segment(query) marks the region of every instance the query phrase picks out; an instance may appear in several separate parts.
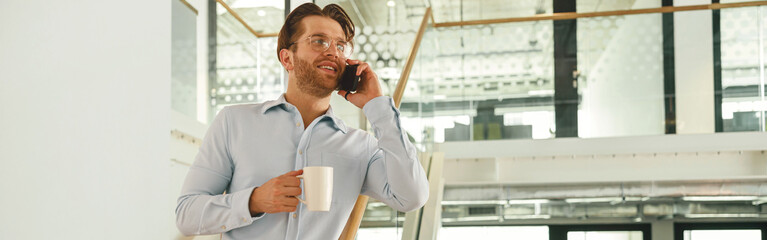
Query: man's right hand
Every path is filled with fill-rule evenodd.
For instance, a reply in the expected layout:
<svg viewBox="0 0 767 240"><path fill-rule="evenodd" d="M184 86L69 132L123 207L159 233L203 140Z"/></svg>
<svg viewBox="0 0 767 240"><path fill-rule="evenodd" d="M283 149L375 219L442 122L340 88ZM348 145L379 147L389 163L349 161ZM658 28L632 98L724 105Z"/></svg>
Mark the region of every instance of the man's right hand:
<svg viewBox="0 0 767 240"><path fill-rule="evenodd" d="M298 170L296 171L292 171L277 177L271 179L259 187L255 188L252 193L249 202L249 209L252 216L262 213L294 212L300 200L294 197L301 195L300 180L297 176L303 174L303 170Z"/></svg>

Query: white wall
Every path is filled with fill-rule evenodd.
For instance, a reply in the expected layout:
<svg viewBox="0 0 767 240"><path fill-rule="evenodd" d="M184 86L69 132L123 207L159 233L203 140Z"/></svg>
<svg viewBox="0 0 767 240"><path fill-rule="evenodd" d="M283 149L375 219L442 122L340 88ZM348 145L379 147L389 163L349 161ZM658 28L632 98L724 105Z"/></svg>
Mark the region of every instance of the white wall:
<svg viewBox="0 0 767 240"><path fill-rule="evenodd" d="M4 0L0 4L0 191L0 239L170 239L174 234L173 215L174 207L169 201L169 176L168 147L170 96L170 1L38 1Z"/></svg>
<svg viewBox="0 0 767 240"><path fill-rule="evenodd" d="M687 134L584 139L578 138L563 138L539 140L513 140L448 142L435 144L435 151L445 152L444 174L447 185L473 184L527 184L617 182L648 181L674 181L740 179L767 179L767 144L767 132L740 132L739 133Z"/></svg>
<svg viewBox="0 0 767 240"><path fill-rule="evenodd" d="M676 116L676 128L677 134L705 133L713 133L715 129L714 97L713 46L712 14L710 10L692 11L678 12L674 14L674 40L675 62ZM709 0L674 0L674 6L681 6L705 4L710 4Z"/></svg>
<svg viewBox="0 0 767 240"><path fill-rule="evenodd" d="M585 81L581 81L582 100L579 114L578 129L579 137L586 138L647 135L664 135L663 63L662 18L661 14L645 14L618 17L588 18L578 20L578 36L579 68L586 76ZM632 9L660 7L660 1L640 0L634 3Z"/></svg>

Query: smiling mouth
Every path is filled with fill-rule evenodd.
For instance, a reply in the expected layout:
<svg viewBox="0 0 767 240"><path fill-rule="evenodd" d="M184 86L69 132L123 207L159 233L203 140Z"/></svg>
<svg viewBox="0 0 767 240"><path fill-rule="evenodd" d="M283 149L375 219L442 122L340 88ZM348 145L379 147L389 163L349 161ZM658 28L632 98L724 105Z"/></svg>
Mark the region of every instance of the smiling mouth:
<svg viewBox="0 0 767 240"><path fill-rule="evenodd" d="M334 67L330 66L318 66L318 68L330 71L334 73L338 72L337 71Z"/></svg>

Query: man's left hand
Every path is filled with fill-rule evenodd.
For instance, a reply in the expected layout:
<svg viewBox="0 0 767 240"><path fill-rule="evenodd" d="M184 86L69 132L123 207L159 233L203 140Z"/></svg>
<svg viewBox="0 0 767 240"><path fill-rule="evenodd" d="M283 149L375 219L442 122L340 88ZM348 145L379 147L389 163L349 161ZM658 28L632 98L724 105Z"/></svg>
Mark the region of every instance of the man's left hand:
<svg viewBox="0 0 767 240"><path fill-rule="evenodd" d="M360 82L357 91L348 95L346 99L359 108L363 108L365 104L376 97L383 96L380 84L377 76L367 63L357 60L346 59L346 62L350 65L359 65L357 69L357 75L360 76ZM347 92L339 89L338 94L343 97Z"/></svg>

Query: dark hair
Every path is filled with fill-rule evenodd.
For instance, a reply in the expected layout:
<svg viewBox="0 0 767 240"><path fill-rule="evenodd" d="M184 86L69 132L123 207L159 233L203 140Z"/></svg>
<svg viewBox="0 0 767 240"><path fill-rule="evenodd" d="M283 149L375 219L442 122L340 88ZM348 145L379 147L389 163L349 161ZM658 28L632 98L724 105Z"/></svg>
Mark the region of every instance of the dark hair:
<svg viewBox="0 0 767 240"><path fill-rule="evenodd" d="M330 4L321 9L319 6L313 3L305 3L293 10L287 17L284 24L281 29L278 36L277 48L278 60L280 59L280 51L283 49L289 49L290 44L296 41L297 36L303 34L304 30L300 23L302 19L308 16L321 16L330 18L339 23L345 35L347 43L351 41L355 34L354 25L352 21L345 11L338 4Z"/></svg>

